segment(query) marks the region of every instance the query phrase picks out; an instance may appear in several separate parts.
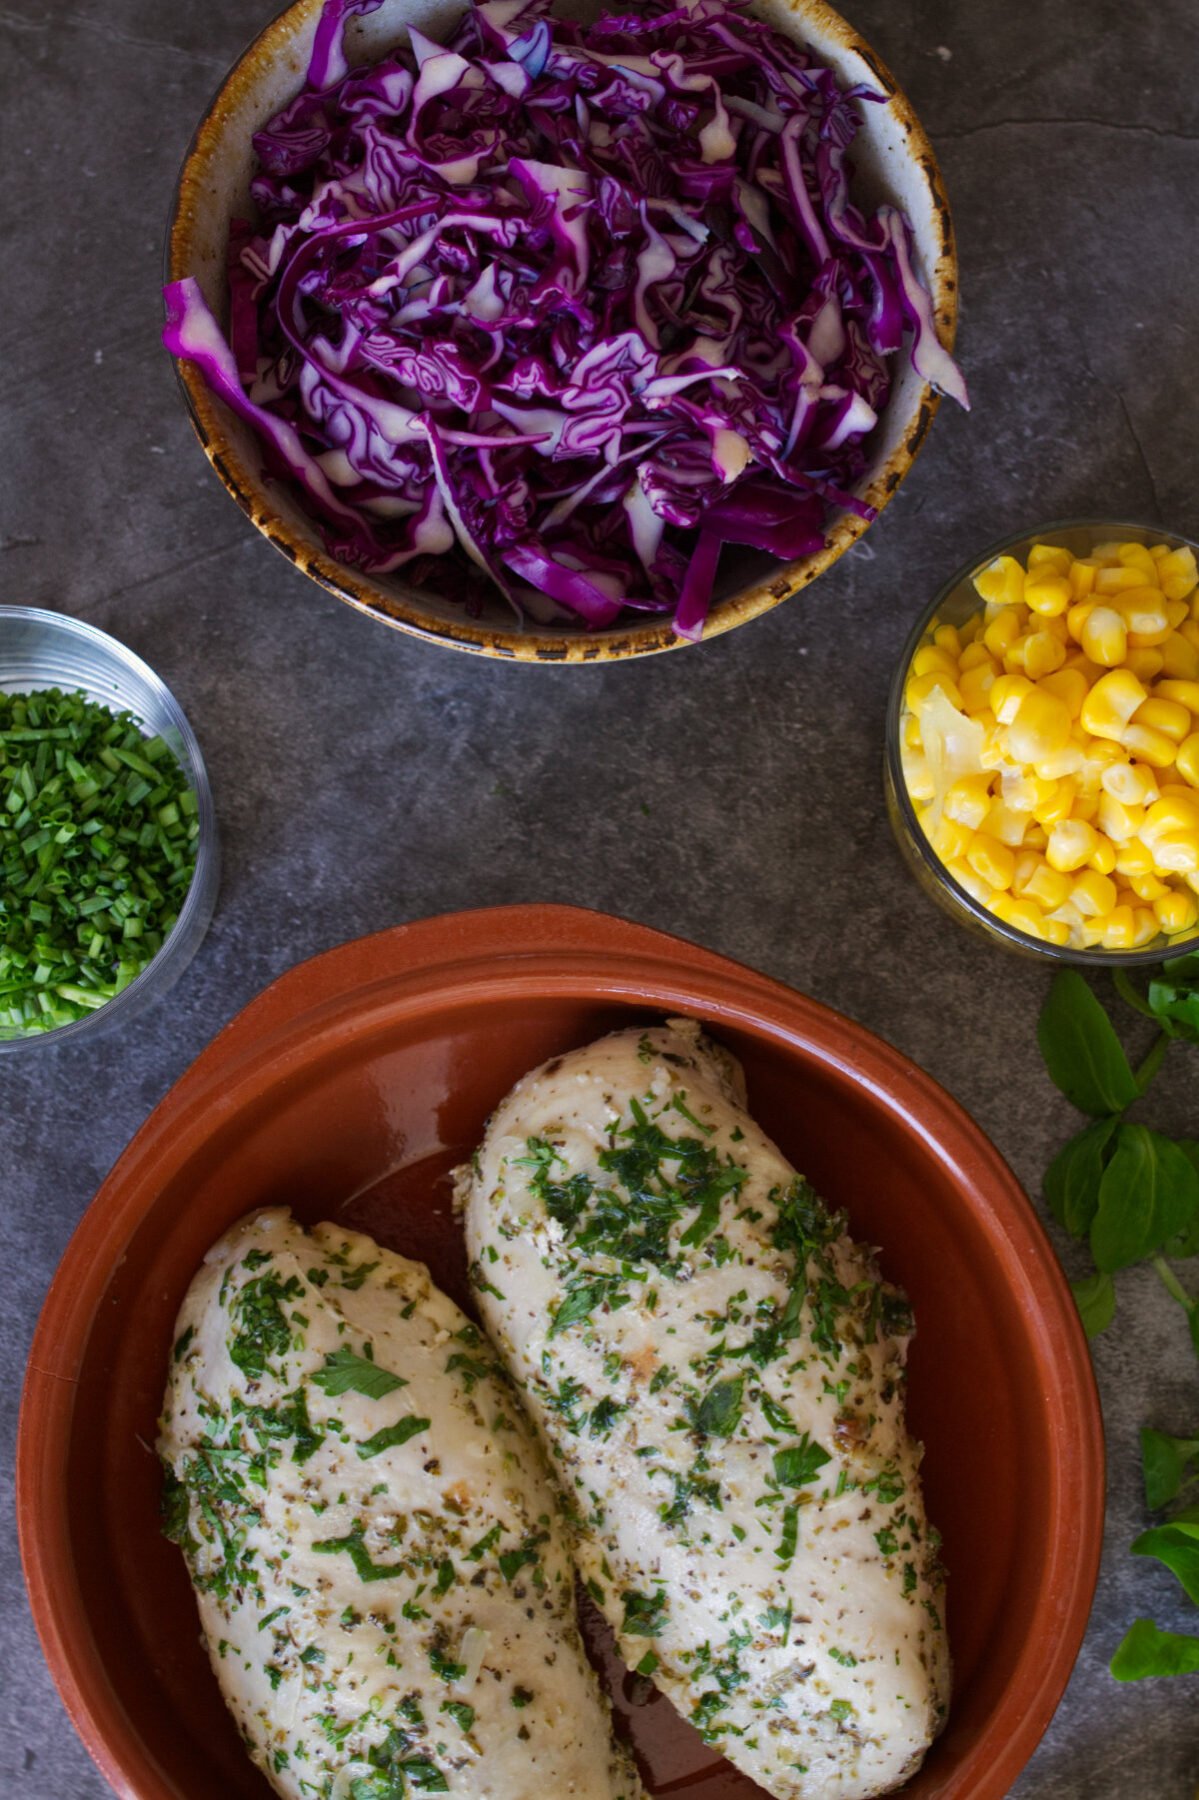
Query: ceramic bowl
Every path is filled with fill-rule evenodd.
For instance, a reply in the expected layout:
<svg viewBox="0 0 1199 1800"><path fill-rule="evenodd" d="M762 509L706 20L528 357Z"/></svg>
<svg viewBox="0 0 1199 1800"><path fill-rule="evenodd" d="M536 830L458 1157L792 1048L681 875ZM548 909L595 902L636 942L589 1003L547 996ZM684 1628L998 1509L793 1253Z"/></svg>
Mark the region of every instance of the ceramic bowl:
<svg viewBox="0 0 1199 1800"><path fill-rule="evenodd" d="M338 597L382 621L434 643L499 657L549 663L606 661L678 648L684 643L662 617L593 633L570 626L519 626L498 594L476 618L431 588L416 589L397 577L367 576L335 560L326 552L318 529L282 484L264 480L258 446L249 428L211 395L193 365L181 364L179 374L193 424L211 464L243 511L283 554ZM229 219L252 214L248 193L253 164L251 137L301 86L323 0L298 0L270 23L232 69L199 127L182 169L168 240L167 279L194 276L221 320L227 316L225 276ZM805 40L846 84L864 83L886 95L886 104L868 104L854 150L858 192L873 204L888 198L905 209L913 227L918 266L930 287L941 339L952 348L957 316L957 267L950 213L932 148L907 99L869 46L823 0L754 0L752 11L785 32ZM718 592L703 634L708 639L756 617L801 590L837 559L867 529L863 519L845 512L832 520L820 552L786 564L749 552L725 552ZM902 351L895 359L895 386L877 431L875 455L857 491L877 510L885 506L910 467L936 412L937 396L913 371ZM376 60L403 40L410 23L438 39L452 28L463 8L459 0L384 0L378 10L352 20L348 40L352 62ZM562 11L582 11L589 0L568 1Z"/></svg>
<svg viewBox="0 0 1199 1800"><path fill-rule="evenodd" d="M1080 558L1103 542L1167 543L1173 548L1188 546L1199 556L1199 544L1162 528L1121 521L1085 519L1053 522L1003 538L954 573L914 624L892 680L886 726L885 797L892 828L907 865L927 894L955 919L976 935L1025 957L1095 969L1145 967L1194 949L1199 942L1199 925L1170 938L1162 932L1138 950L1055 946L997 918L952 877L921 827L903 773L901 750L905 690L914 655L929 638L934 623L960 625L983 609L973 578L999 556L1011 556L1026 566L1029 551L1036 543L1063 547Z"/></svg>
<svg viewBox="0 0 1199 1800"><path fill-rule="evenodd" d="M152 1450L176 1311L206 1248L250 1207L287 1203L305 1224L336 1217L429 1264L436 1280L469 1305L460 1235L451 1213L447 1172L477 1145L487 1116L515 1079L545 1058L616 1027L683 1013L698 1017L744 1061L752 1111L832 1203L846 1206L856 1236L880 1247L883 1270L908 1288L918 1325L910 1369L910 1424L924 1442L927 1505L944 1538L956 1687L948 1727L905 1794L927 1800L1000 1800L1037 1743L1062 1693L1085 1627L1097 1569L1104 1501L1101 1425L1087 1350L1069 1291L1027 1199L995 1150L949 1096L912 1064L859 1026L735 963L643 927L571 908L531 906L449 915L351 943L299 967L274 984L214 1041L136 1135L85 1215L50 1290L32 1349L19 1430L18 1509L25 1573L44 1649L72 1720L102 1771L125 1800L267 1800L268 1784L246 1758L206 1662L182 1557L159 1533L160 1473ZM609 1658L608 1683L657 1795L685 1787L690 1800L746 1800L759 1790L716 1757L663 1699L638 1707Z"/></svg>
<svg viewBox="0 0 1199 1800"><path fill-rule="evenodd" d="M113 710L132 712L147 735L163 737L196 795L198 830L195 870L173 927L153 960L128 987L87 1016L46 1031L7 1036L0 1027L0 1053L32 1051L69 1040L90 1039L133 1020L170 990L194 957L211 921L219 885L219 843L212 795L201 749L182 707L152 668L117 640L85 621L44 609L0 605L0 692L15 693L54 687L82 693Z"/></svg>

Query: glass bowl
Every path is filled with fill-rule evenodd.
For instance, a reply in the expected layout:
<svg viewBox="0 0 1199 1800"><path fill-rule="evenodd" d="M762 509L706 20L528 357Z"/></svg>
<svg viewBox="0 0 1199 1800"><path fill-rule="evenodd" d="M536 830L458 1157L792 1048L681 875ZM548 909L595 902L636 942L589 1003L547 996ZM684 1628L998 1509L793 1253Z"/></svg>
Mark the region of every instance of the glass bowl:
<svg viewBox="0 0 1199 1800"><path fill-rule="evenodd" d="M1080 558L1102 542L1168 543L1173 548L1190 547L1199 557L1199 546L1180 534L1141 524L1114 520L1079 519L1050 523L1003 538L956 571L917 620L901 654L891 686L886 720L885 789L888 813L901 853L920 885L952 917L972 931L1021 955L1092 968L1147 966L1199 945L1199 924L1170 937L1163 933L1137 949L1061 946L1039 939L996 917L953 878L933 849L919 823L902 769L901 752L904 693L913 658L936 624L960 625L985 607L973 584L973 578L997 557L1009 554L1026 566L1029 549L1037 543L1063 547Z"/></svg>
<svg viewBox="0 0 1199 1800"><path fill-rule="evenodd" d="M148 665L118 641L88 623L51 611L19 606L0 606L0 692L17 693L53 687L85 693L90 700L133 714L148 736L160 736L175 756L196 795L199 829L195 870L175 924L157 954L129 986L86 1017L43 1031L0 1037L0 1053L90 1036L135 1018L174 984L195 954L212 918L219 882L219 845L211 791L201 750L187 718L171 692Z"/></svg>

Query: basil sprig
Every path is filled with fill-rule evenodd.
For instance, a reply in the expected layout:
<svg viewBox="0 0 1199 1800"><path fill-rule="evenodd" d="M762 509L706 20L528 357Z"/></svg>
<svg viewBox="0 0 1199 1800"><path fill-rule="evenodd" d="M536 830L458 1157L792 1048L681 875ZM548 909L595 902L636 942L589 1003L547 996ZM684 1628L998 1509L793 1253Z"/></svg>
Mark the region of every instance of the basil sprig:
<svg viewBox="0 0 1199 1800"><path fill-rule="evenodd" d="M1123 971L1115 976L1117 990L1137 1011L1159 1025L1158 1036L1137 1069L1133 1067L1105 1009L1077 972L1063 971L1055 979L1038 1023L1038 1041L1051 1077L1064 1094L1092 1120L1057 1153L1043 1179L1044 1196L1055 1219L1074 1238L1088 1242L1094 1269L1071 1286L1089 1339L1110 1326L1117 1307L1115 1273L1148 1258L1169 1294L1184 1310L1192 1343L1199 1356L1199 1298L1188 1292L1171 1261L1199 1254L1199 1140L1171 1137L1125 1117L1128 1108L1146 1092L1174 1040L1199 1044L1199 952L1167 961L1141 992ZM1156 1513L1184 1501L1183 1506L1134 1540L1132 1554L1157 1559L1175 1575L1189 1599L1199 1605L1199 1506L1184 1504L1199 1491L1199 1434L1181 1438L1147 1428L1140 1435L1147 1507ZM1143 1617L1133 1624L1113 1655L1110 1672L1121 1682L1199 1672L1199 1635L1164 1632Z"/></svg>

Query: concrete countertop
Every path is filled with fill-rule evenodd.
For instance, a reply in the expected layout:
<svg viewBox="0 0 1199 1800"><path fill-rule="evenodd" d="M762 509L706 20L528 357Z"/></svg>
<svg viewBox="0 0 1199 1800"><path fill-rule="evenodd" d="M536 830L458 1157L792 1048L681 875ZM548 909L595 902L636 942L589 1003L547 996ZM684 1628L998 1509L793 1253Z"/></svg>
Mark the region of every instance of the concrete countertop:
<svg viewBox="0 0 1199 1800"><path fill-rule="evenodd" d="M226 861L218 914L196 961L171 997L122 1036L0 1060L0 1206L9 1247L0 1266L0 1486L10 1495L21 1368L47 1281L89 1198L132 1132L211 1036L269 980L300 958L384 925L461 907L531 899L576 901L663 927L741 959L865 1022L918 1061L967 1106L1036 1197L1041 1170L1077 1119L1042 1071L1032 1035L1047 977L949 926L912 884L891 841L880 794L881 727L887 681L914 614L955 566L1005 530L1072 513L1132 516L1199 538L1199 410L1188 397L1199 355L1199 16L1192 0L1134 9L1117 0L854 0L850 17L905 84L940 156L959 232L964 307L959 349L975 402L969 418L947 405L900 496L864 541L800 598L712 645L627 667L524 670L434 650L363 619L294 572L241 518L203 462L157 340L163 227L176 170L197 119L230 62L270 13L270 0L9 0L0 7L3 253L0 257L0 601L58 607L114 632L159 670L188 711L209 759ZM1120 1687L1105 1668L1124 1629L1139 1613L1182 1631L1196 1620L1167 1572L1127 1554L1143 1523L1136 1428L1195 1429L1199 1375L1180 1314L1143 1269L1120 1278L1120 1323L1095 1349L1109 1444L1108 1530L1099 1593L1084 1650L1053 1726L1013 1793L1020 1800L1191 1800L1199 1778L1196 1680ZM30 1800L98 1800L107 1792L59 1707L26 1609L9 1502L0 1561L0 1792ZM1176 1049L1156 1087L1151 1116L1166 1129L1197 1131L1195 1052Z"/></svg>

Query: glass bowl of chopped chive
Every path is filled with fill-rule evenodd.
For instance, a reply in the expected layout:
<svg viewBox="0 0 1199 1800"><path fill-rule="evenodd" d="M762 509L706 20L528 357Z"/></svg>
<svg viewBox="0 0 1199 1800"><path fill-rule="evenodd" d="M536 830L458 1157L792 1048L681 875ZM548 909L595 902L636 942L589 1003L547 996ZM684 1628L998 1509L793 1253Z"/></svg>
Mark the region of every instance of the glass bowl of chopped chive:
<svg viewBox="0 0 1199 1800"><path fill-rule="evenodd" d="M179 704L151 668L117 641L87 623L46 610L0 605L0 1052L91 1033L131 1019L173 985L196 951L212 917L219 877L219 852L211 794L199 744Z"/></svg>

